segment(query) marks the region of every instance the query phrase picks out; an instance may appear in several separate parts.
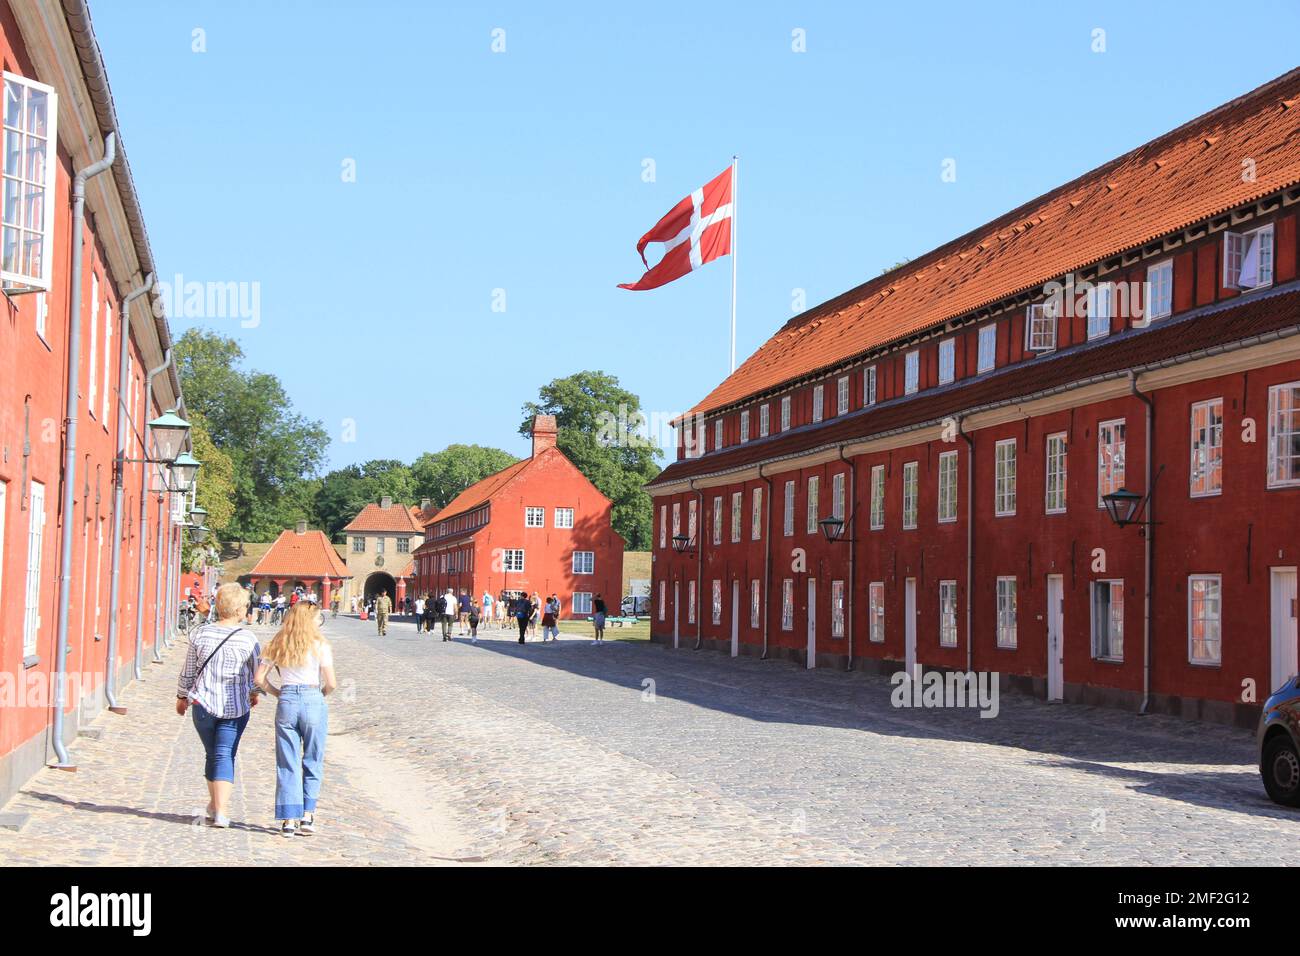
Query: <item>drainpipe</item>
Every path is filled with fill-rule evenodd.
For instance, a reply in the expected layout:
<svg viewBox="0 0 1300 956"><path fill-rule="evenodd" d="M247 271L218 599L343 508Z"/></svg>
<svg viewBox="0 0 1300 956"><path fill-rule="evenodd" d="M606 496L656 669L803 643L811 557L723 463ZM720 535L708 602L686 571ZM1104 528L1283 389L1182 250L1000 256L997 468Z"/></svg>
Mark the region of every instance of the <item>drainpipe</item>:
<svg viewBox="0 0 1300 956"><path fill-rule="evenodd" d="M65 452L62 519L63 525L58 620L53 677L54 681L53 745L57 758L56 769L75 770L63 741L66 657L68 653L68 625L73 567L73 510L75 506L76 449L80 355L82 254L86 180L110 169L116 157L116 136L111 132L104 138L104 156L75 175L72 188L73 200L71 235L71 282L68 351Z"/></svg>
<svg viewBox="0 0 1300 956"><path fill-rule="evenodd" d="M150 465L146 462L141 462L140 546L140 561L137 592L138 599L136 628L135 679L142 679L141 665L143 650L143 617L146 580L146 552L145 547L148 518L148 504L150 493ZM147 422L152 416L153 380L171 366L173 352L169 349L165 352L162 364L149 371L146 380L146 394L143 417ZM147 425L142 432L142 457L149 457ZM155 560L159 560L161 551L160 524L158 541L155 548ZM155 644L154 661L160 661Z"/></svg>
<svg viewBox="0 0 1300 956"><path fill-rule="evenodd" d="M1154 559L1152 540L1154 532L1155 512L1154 489L1152 483L1152 440L1155 413L1154 404L1151 398L1138 388L1136 371L1129 376L1132 394L1146 405L1145 440L1145 457L1144 464L1147 499L1147 516L1142 530L1144 542L1144 569L1143 670L1143 693L1139 715L1148 715L1151 701L1152 617L1152 602Z"/></svg>
<svg viewBox="0 0 1300 956"><path fill-rule="evenodd" d="M841 444L838 449L840 460L849 464L849 492L846 498L850 507L850 515L845 525L848 534L849 554L849 583L846 613L846 634L848 642L848 656L845 671L852 671L854 666L854 596L856 588L855 563L856 542L855 538L857 505L856 500L856 460L844 458L845 445Z"/></svg>
<svg viewBox="0 0 1300 956"><path fill-rule="evenodd" d="M967 446L967 509L966 520L967 530L965 631L966 635L967 653L966 669L968 674L973 671L973 643L972 620L974 543L973 529L974 523L974 464L975 450L973 440L965 430L964 418L957 421L958 434L964 439Z"/></svg>
<svg viewBox="0 0 1300 956"><path fill-rule="evenodd" d="M695 532L697 540L696 545L697 560L696 593L696 636L695 651L702 648L702 539L701 524L703 520L703 496L701 491L695 487L695 479L691 479L689 485L697 499L697 516Z"/></svg>
<svg viewBox="0 0 1300 956"><path fill-rule="evenodd" d="M116 457L121 461L115 465L114 516L111 559L110 612L107 653L108 667L105 690L109 711L118 714L126 714L126 709L118 704L115 696L117 663L118 619L120 599L120 571L122 522L124 506L124 476L127 453L127 402L131 385L127 380L130 331L130 312L132 303L152 287L154 278L152 273L145 277L144 284L131 291L124 299L120 312L119 360L118 367L119 394Z"/></svg>
<svg viewBox="0 0 1300 956"><path fill-rule="evenodd" d="M771 520L772 480L763 473L763 465L759 465L758 476L766 484L764 552L763 599L763 649L760 660L769 660L769 626L771 562L771 541L772 533Z"/></svg>

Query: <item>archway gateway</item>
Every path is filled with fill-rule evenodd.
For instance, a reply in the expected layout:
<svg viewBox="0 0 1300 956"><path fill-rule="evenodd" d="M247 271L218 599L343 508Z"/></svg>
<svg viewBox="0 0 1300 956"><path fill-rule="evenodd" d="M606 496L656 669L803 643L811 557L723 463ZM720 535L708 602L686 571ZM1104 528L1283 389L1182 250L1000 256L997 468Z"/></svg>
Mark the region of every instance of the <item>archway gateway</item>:
<svg viewBox="0 0 1300 956"><path fill-rule="evenodd" d="M376 598L380 592L387 593L395 608L397 596L395 579L390 574L380 571L375 571L366 578L364 589L364 598L367 603Z"/></svg>

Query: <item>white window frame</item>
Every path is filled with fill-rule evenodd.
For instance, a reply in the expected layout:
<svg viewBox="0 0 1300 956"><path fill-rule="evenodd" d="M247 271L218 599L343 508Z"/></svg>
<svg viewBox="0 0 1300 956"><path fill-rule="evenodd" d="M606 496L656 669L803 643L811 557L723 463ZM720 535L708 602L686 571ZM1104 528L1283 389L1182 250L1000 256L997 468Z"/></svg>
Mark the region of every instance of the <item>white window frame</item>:
<svg viewBox="0 0 1300 956"><path fill-rule="evenodd" d="M791 397L787 395L782 397L780 401L780 417L781 431L784 432L789 430L791 426Z"/></svg>
<svg viewBox="0 0 1300 956"><path fill-rule="evenodd" d="M782 581L782 630L792 631L794 624L794 580L787 578Z"/></svg>
<svg viewBox="0 0 1300 956"><path fill-rule="evenodd" d="M525 511L525 528L545 528L545 506L526 506Z"/></svg>
<svg viewBox="0 0 1300 956"><path fill-rule="evenodd" d="M714 451L719 450L723 447L724 439L724 417L718 417L714 422Z"/></svg>
<svg viewBox="0 0 1300 956"><path fill-rule="evenodd" d="M1274 224L1269 224L1242 232L1224 232L1222 285L1227 288L1237 289L1243 294L1272 286L1274 279L1274 265L1275 251ZM1243 283L1241 277L1248 258L1253 250L1256 260L1255 265L1256 281L1253 285Z"/></svg>
<svg viewBox="0 0 1300 956"><path fill-rule="evenodd" d="M23 659L35 658L37 651L41 623L40 611L43 597L41 587L44 551L44 530L47 520L45 485L32 479L29 486L29 514L24 608Z"/></svg>
<svg viewBox="0 0 1300 956"><path fill-rule="evenodd" d="M713 508L711 517L712 531L712 543L716 546L722 544L723 496L715 496L713 499Z"/></svg>
<svg viewBox="0 0 1300 956"><path fill-rule="evenodd" d="M658 545L661 549L666 546L667 532L667 504L661 504L659 511L659 538Z"/></svg>
<svg viewBox="0 0 1300 956"><path fill-rule="evenodd" d="M1068 502L1068 445L1066 432L1051 433L1046 437L1045 456L1045 514L1066 514Z"/></svg>
<svg viewBox="0 0 1300 956"><path fill-rule="evenodd" d="M1017 472L1017 440L1013 438L998 440L995 446L995 516L1015 516L1017 507L1017 490L1016 486ZM1010 454L1005 453L1009 447Z"/></svg>
<svg viewBox="0 0 1300 956"><path fill-rule="evenodd" d="M1300 450L1295 454L1282 454L1287 442L1292 448L1300 449L1300 381L1273 385L1269 390L1268 423L1268 464L1267 487L1272 488L1300 486ZM1290 392L1290 405L1282 408L1281 397L1285 390ZM1279 472L1285 464L1285 473L1279 478Z"/></svg>
<svg viewBox="0 0 1300 956"><path fill-rule="evenodd" d="M47 345L48 307L48 293L44 291L34 294L34 326L37 334Z"/></svg>
<svg viewBox="0 0 1300 956"><path fill-rule="evenodd" d="M758 541L762 540L763 496L763 490L760 486L752 489L751 514L751 541Z"/></svg>
<svg viewBox="0 0 1300 956"><path fill-rule="evenodd" d="M957 620L957 582L953 580L940 580L939 585L939 646L944 647L956 647L958 639Z"/></svg>
<svg viewBox="0 0 1300 956"><path fill-rule="evenodd" d="M572 555L572 572L576 575L589 575L594 574L594 551L574 551Z"/></svg>
<svg viewBox="0 0 1300 956"><path fill-rule="evenodd" d="M846 519L846 472L838 472L832 476L832 516L842 521Z"/></svg>
<svg viewBox="0 0 1300 956"><path fill-rule="evenodd" d="M351 553L358 554L362 554L366 553L366 537L358 535L352 537L352 546Z"/></svg>
<svg viewBox="0 0 1300 956"><path fill-rule="evenodd" d="M521 573L525 571L525 549L503 549L502 566L505 573Z"/></svg>
<svg viewBox="0 0 1300 956"><path fill-rule="evenodd" d="M977 365L977 373L982 373L994 370L996 366L997 324L993 322L981 327L978 332Z"/></svg>
<svg viewBox="0 0 1300 956"><path fill-rule="evenodd" d="M575 509L571 507L555 507L553 513L553 525L555 529L572 529L574 526Z"/></svg>
<svg viewBox="0 0 1300 956"><path fill-rule="evenodd" d="M579 614L592 614L592 592L571 592L571 612L576 615Z"/></svg>
<svg viewBox="0 0 1300 956"><path fill-rule="evenodd" d="M743 444L749 441L750 411L747 409L740 412L739 426L740 430L740 443Z"/></svg>
<svg viewBox="0 0 1300 956"><path fill-rule="evenodd" d="M1015 649L1018 645L1018 613L1017 578L1013 576L998 576L996 582L996 647L1006 649Z"/></svg>
<svg viewBox="0 0 1300 956"><path fill-rule="evenodd" d="M1189 470L1189 493L1192 498L1214 497L1222 494L1223 454L1223 399L1220 397L1194 403L1190 409ZM1198 416L1204 420L1198 425Z"/></svg>
<svg viewBox="0 0 1300 956"><path fill-rule="evenodd" d="M868 583L868 640L872 643L883 643L885 639L885 617L884 584L882 580Z"/></svg>
<svg viewBox="0 0 1300 956"><path fill-rule="evenodd" d="M956 339L949 338L938 342L938 384L943 385L952 383L955 379L955 355Z"/></svg>
<svg viewBox="0 0 1300 956"><path fill-rule="evenodd" d="M795 525L795 480L786 480L784 487L784 500L783 533L784 537L793 537Z"/></svg>
<svg viewBox="0 0 1300 956"><path fill-rule="evenodd" d="M815 423L822 422L824 415L824 408L825 396L824 385L819 383L813 387L813 396L812 421Z"/></svg>
<svg viewBox="0 0 1300 956"><path fill-rule="evenodd" d="M1171 316L1173 309L1173 259L1167 259L1148 267L1144 292L1144 302L1145 318L1149 321Z"/></svg>
<svg viewBox="0 0 1300 956"><path fill-rule="evenodd" d="M876 465L871 468L871 487L870 526L871 530L883 530L885 523L885 512L886 478L884 465Z"/></svg>
<svg viewBox="0 0 1300 956"><path fill-rule="evenodd" d="M919 389L919 350L914 350L905 354L905 386L904 391L905 395L915 394Z"/></svg>
<svg viewBox="0 0 1300 956"><path fill-rule="evenodd" d="M830 605L831 609L831 637L841 639L845 637L845 585L843 580L832 580L831 585Z"/></svg>
<svg viewBox="0 0 1300 956"><path fill-rule="evenodd" d="M756 629L760 626L761 620L761 604L760 583L758 579L751 579L750 592L750 623L751 629Z"/></svg>
<svg viewBox="0 0 1300 956"><path fill-rule="evenodd" d="M1088 318L1087 323L1087 337L1090 341L1108 336L1111 331L1111 323L1113 319L1114 291L1113 283L1106 281L1094 284L1087 297Z"/></svg>
<svg viewBox="0 0 1300 956"><path fill-rule="evenodd" d="M819 475L810 475L807 480L806 517L806 531L809 535L818 533L820 513L819 508Z"/></svg>
<svg viewBox="0 0 1300 956"><path fill-rule="evenodd" d="M954 450L939 453L937 517L938 523L952 523L957 520L958 498L958 451Z"/></svg>
<svg viewBox="0 0 1300 956"><path fill-rule="evenodd" d="M722 581L719 579L713 579L711 583L711 618L712 624L716 626L721 624L722 612Z"/></svg>
<svg viewBox="0 0 1300 956"><path fill-rule="evenodd" d="M739 543L741 539L743 500L743 491L736 491L732 493L731 502L732 507L731 516L731 543Z"/></svg>
<svg viewBox="0 0 1300 956"><path fill-rule="evenodd" d="M694 547L697 538L698 526L697 500L693 498L688 502L687 533L688 539Z"/></svg>
<svg viewBox="0 0 1300 956"><path fill-rule="evenodd" d="M103 383L103 387L101 403L101 425L107 432L111 403L112 366L113 311L111 301L105 300Z"/></svg>
<svg viewBox="0 0 1300 956"><path fill-rule="evenodd" d="M759 431L760 437L767 437L770 432L770 403L765 403L759 407Z"/></svg>
<svg viewBox="0 0 1300 956"><path fill-rule="evenodd" d="M674 540L681 535L681 505L679 501L672 504L672 536Z"/></svg>
<svg viewBox="0 0 1300 956"><path fill-rule="evenodd" d="M98 418L96 408L98 396L98 336L100 299L98 273L91 269L91 307L87 394L87 409L91 418Z"/></svg>
<svg viewBox="0 0 1300 956"><path fill-rule="evenodd" d="M1124 626L1125 600L1123 579L1099 579L1090 583L1089 606L1091 651L1093 659L1118 663L1124 660L1125 641ZM1107 620L1105 629L1106 645L1104 652L1101 644L1103 623L1099 620L1098 603L1102 588L1106 589ZM1115 599L1117 593L1119 599L1117 608Z"/></svg>
<svg viewBox="0 0 1300 956"><path fill-rule="evenodd" d="M1026 351L1041 353L1055 351L1057 343L1058 317L1049 302L1030 304L1026 309L1025 329L1026 333Z"/></svg>
<svg viewBox="0 0 1300 956"><path fill-rule="evenodd" d="M666 611L666 581L661 578L658 583L658 598L657 617L660 622L665 621Z"/></svg>
<svg viewBox="0 0 1300 956"><path fill-rule="evenodd" d="M1188 660L1191 665L1219 667L1222 663L1223 595L1221 574L1193 574L1188 577L1187 600L1188 640ZM1199 619L1214 625L1217 631L1217 636L1204 638L1202 642L1203 649L1207 649L1210 644L1215 645L1213 654L1202 654L1198 656L1195 638L1196 610L1196 593L1199 585L1213 585L1214 617L1205 616ZM1209 598L1208 594L1202 602L1203 610Z"/></svg>
<svg viewBox="0 0 1300 956"><path fill-rule="evenodd" d="M902 530L913 530L917 528L919 505L919 461L904 462L902 469Z"/></svg>
<svg viewBox="0 0 1300 956"><path fill-rule="evenodd" d="M837 383L836 415L844 415L849 411L850 399L849 391L850 383L850 377L846 375L838 378Z"/></svg>
<svg viewBox="0 0 1300 956"><path fill-rule="evenodd" d="M870 365L864 371L864 399L863 404L865 408L876 404L877 398L877 382L876 365Z"/></svg>
<svg viewBox="0 0 1300 956"><path fill-rule="evenodd" d="M42 189L44 194L37 200L41 211L42 229L38 231L25 228L25 223L14 227L19 234L15 247L16 262L5 263L3 253L5 236L10 228L0 229L0 282L8 286L46 291L51 290L54 247L55 203L59 170L57 146L58 95L52 87L5 70L3 74L5 107L3 118L6 138L13 133L20 138L19 154L25 174L21 177L3 176L4 182L18 182L20 214L28 205L24 200L29 190ZM30 115L27 106L32 92L46 96L45 137L33 136L27 126ZM39 274L21 269L23 234L39 235L41 266ZM39 182L34 178L27 178L28 137L44 145ZM8 108L10 83L22 88L22 101L19 107L21 126L10 126ZM12 265L18 268L5 269L3 265Z"/></svg>
<svg viewBox="0 0 1300 956"><path fill-rule="evenodd" d="M1105 508L1103 496L1124 486L1126 470L1126 419L1121 418L1099 422L1097 428L1097 508ZM1110 466L1110 479L1106 478L1108 462ZM1109 434L1109 438L1103 441L1103 433ZM1110 449L1108 461L1106 449Z"/></svg>

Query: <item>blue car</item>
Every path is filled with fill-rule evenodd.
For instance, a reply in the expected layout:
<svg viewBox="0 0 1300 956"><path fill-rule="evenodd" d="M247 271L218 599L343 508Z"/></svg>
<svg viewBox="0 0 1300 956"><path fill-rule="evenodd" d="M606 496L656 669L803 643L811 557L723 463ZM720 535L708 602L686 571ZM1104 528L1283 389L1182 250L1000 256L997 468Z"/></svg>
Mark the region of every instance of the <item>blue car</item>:
<svg viewBox="0 0 1300 956"><path fill-rule="evenodd" d="M1265 701L1258 731L1261 776L1269 797L1279 804L1292 807L1300 807L1300 676L1291 678Z"/></svg>

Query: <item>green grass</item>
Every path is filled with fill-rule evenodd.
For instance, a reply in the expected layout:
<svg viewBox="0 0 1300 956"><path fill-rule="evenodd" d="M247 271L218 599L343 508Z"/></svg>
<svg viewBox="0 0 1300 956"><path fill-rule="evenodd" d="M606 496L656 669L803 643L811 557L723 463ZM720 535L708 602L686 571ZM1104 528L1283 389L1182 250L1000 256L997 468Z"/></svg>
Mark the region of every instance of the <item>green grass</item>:
<svg viewBox="0 0 1300 956"><path fill-rule="evenodd" d="M648 619L641 619L637 623L623 626L607 625L604 638L608 641L618 640L633 641L648 641L650 637L650 624ZM594 638L594 629L590 621L572 621L562 620L559 626L562 634L570 634L587 638Z"/></svg>

